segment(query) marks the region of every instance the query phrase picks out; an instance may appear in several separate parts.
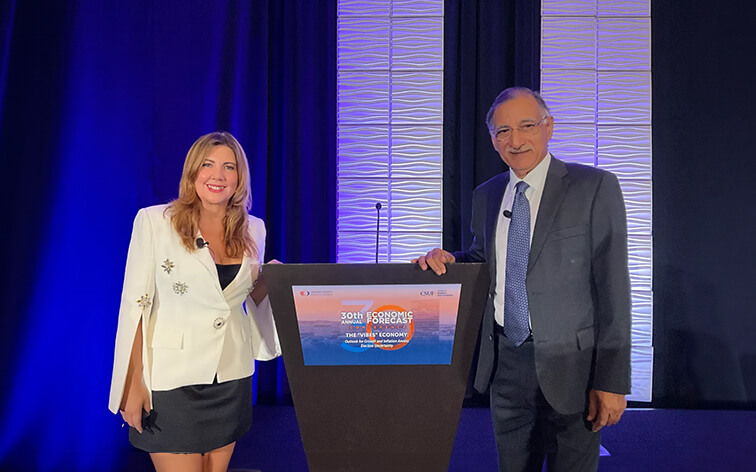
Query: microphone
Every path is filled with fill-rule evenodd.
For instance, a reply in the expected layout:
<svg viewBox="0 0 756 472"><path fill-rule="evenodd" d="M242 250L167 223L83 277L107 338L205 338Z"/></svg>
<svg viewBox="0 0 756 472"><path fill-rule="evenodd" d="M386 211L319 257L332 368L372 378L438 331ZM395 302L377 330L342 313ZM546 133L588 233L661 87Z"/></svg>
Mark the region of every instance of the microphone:
<svg viewBox="0 0 756 472"><path fill-rule="evenodd" d="M512 217L512 212L509 210L504 210L503 212L503 216L509 219L513 218Z"/></svg>
<svg viewBox="0 0 756 472"><path fill-rule="evenodd" d="M198 249L202 249L209 246L211 244L210 243L205 241L202 237L196 239L196 245Z"/></svg>
<svg viewBox="0 0 756 472"><path fill-rule="evenodd" d="M380 211L382 207L381 203L377 202L375 206L377 212L376 223L376 236L375 259L375 263L378 263L379 241L380 216Z"/></svg>

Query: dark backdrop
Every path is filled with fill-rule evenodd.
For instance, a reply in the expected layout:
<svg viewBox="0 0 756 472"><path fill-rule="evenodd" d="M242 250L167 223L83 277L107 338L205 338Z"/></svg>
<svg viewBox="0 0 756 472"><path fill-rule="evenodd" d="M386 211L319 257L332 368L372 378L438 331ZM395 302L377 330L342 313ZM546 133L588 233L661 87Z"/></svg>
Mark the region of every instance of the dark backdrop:
<svg viewBox="0 0 756 472"><path fill-rule="evenodd" d="M470 230L473 189L490 178L506 170L507 166L494 150L485 122L485 117L496 96L504 89L513 86L523 86L536 90L540 88L540 2L529 0L445 0L444 25L444 68L443 193L443 248L452 251L468 247L472 239ZM468 380L465 406L488 405L488 395L477 394L473 387L477 358L477 347Z"/></svg>
<svg viewBox="0 0 756 472"><path fill-rule="evenodd" d="M752 141L756 125L756 94L752 75L756 37L756 15L750 2L738 0L713 4L703 0L693 0L685 3L658 1L652 3L653 132L654 342L655 349L654 400L655 406L756 408L756 184L756 158Z"/></svg>
<svg viewBox="0 0 756 472"><path fill-rule="evenodd" d="M125 2L21 0L0 2L0 149L6 205L0 233L0 247L4 247L0 327L3 384L0 390L0 463L12 457L30 470L76 469L110 470L116 448L127 447L120 419L106 411L122 277L133 216L140 207L167 202L176 195L184 157L194 139L217 128L231 131L244 146L251 164L254 214L267 221L267 257L289 262L329 262L335 260L336 1L262 0L258 1L138 0ZM258 364L255 391L258 402L288 402L288 389L280 360ZM25 450L24 457L10 452Z"/></svg>
<svg viewBox="0 0 756 472"><path fill-rule="evenodd" d="M446 0L444 26L444 101L443 162L444 248L451 251L469 246L471 241L470 226L473 188L505 170L506 166L493 148L485 123L485 115L499 92L511 86L523 86L536 90L540 88L540 2L529 0Z"/></svg>

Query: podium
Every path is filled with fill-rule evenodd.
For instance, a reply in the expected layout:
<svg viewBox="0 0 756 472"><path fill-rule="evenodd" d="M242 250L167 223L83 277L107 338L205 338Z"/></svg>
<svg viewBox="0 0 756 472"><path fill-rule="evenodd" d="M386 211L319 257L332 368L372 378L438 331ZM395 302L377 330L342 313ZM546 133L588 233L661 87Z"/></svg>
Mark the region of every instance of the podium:
<svg viewBox="0 0 756 472"><path fill-rule="evenodd" d="M422 272L416 264L297 264L265 265L263 269L309 468L311 472L362 471L447 471L489 287L489 271L485 264L458 263L447 265L447 272L440 277L430 270ZM439 356L448 360L442 363L407 357L410 350L402 339L389 346L376 338L374 347L383 346L365 365L361 360L373 354L369 341L330 348L344 353L346 365L316 356L310 342L303 351L297 308L315 299L305 297L337 293L341 290L373 290L392 293L411 292L419 286L418 295L433 297L448 295L446 290L422 289L440 286L456 288L459 299L453 338L445 337L449 350ZM344 326L357 331L343 336L377 336L375 325L367 321L367 335L364 324ZM346 307L340 315L348 323L365 315L360 309ZM368 318L374 321L392 323L397 319ZM391 364L395 355L402 363ZM399 335L412 336L412 331L406 331ZM360 303L349 299L345 305ZM406 325L384 324L392 328ZM363 349L371 353L352 352Z"/></svg>

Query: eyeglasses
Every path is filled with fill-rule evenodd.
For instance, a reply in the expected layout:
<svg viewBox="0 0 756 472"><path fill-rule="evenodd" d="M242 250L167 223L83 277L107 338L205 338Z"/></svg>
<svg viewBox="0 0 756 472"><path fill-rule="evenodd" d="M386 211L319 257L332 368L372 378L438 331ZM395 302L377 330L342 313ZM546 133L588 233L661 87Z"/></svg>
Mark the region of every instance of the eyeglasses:
<svg viewBox="0 0 756 472"><path fill-rule="evenodd" d="M534 135L538 131L538 127L545 122L549 115L545 115L541 120L536 123L527 123L518 127L513 128L509 127L502 127L491 132L498 142L506 142L512 137L513 129L525 135Z"/></svg>

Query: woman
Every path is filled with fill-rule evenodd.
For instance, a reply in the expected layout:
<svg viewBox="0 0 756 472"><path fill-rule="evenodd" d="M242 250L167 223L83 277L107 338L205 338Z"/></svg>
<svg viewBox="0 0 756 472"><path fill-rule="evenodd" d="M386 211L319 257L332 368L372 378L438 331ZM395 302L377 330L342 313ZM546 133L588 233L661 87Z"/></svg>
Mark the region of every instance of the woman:
<svg viewBox="0 0 756 472"><path fill-rule="evenodd" d="M157 471L225 471L237 440L251 427L251 376L254 371L253 359L268 360L281 354L263 281L258 276L264 255L265 229L263 221L248 214L251 204L248 163L241 147L230 133L216 132L200 137L189 150L184 164L178 198L169 204L144 208L137 213L128 254L116 341L114 365L110 396L110 408L115 414L118 410L129 427L129 440L135 447L149 452Z"/></svg>

